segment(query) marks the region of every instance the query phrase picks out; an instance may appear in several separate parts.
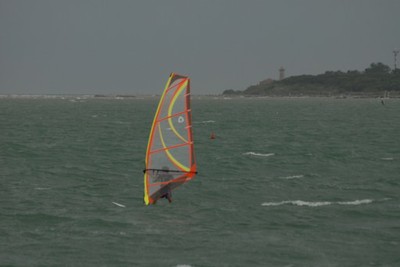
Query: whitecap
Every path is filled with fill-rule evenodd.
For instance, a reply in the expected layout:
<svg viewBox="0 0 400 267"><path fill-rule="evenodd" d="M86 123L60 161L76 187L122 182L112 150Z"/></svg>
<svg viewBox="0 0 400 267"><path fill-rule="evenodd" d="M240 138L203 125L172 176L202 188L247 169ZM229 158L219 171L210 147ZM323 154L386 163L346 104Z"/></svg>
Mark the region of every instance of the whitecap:
<svg viewBox="0 0 400 267"><path fill-rule="evenodd" d="M283 205L291 202L289 201L282 201L280 202L265 202L260 205L265 206L278 206Z"/></svg>
<svg viewBox="0 0 400 267"><path fill-rule="evenodd" d="M392 157L388 157L386 158L381 158L381 160L390 161L394 160L394 158Z"/></svg>
<svg viewBox="0 0 400 267"><path fill-rule="evenodd" d="M355 205L368 204L373 202L373 200L371 199L364 199L362 200L349 201L343 202L337 202L338 204L343 205Z"/></svg>
<svg viewBox="0 0 400 267"><path fill-rule="evenodd" d="M363 200L345 201L332 202L328 201L319 201L313 202L298 200L289 201L273 202L267 202L260 204L263 206L274 206L287 205L287 204L291 205L302 206L315 207L331 205L359 205L372 203L374 201L371 199L361 199Z"/></svg>
<svg viewBox="0 0 400 267"><path fill-rule="evenodd" d="M297 179L302 178L305 176L303 175L291 175L293 176L282 177L279 179L289 179L287 180L292 179Z"/></svg>
<svg viewBox="0 0 400 267"><path fill-rule="evenodd" d="M276 154L272 153L267 153L267 154L252 152L245 152L247 153L243 153L243 155L248 155L257 156L266 157L273 156Z"/></svg>
<svg viewBox="0 0 400 267"><path fill-rule="evenodd" d="M193 267L191 265L185 264L179 264L175 267Z"/></svg>
<svg viewBox="0 0 400 267"><path fill-rule="evenodd" d="M310 202L298 200L293 200L295 201L290 201L272 202L268 202L262 203L262 206L277 206L289 204L293 205L302 206L307 206L314 207L321 206L330 205L333 203L331 202Z"/></svg>
<svg viewBox="0 0 400 267"><path fill-rule="evenodd" d="M126 206L122 204L115 202L111 202L114 204L120 207L121 207L125 208Z"/></svg>
<svg viewBox="0 0 400 267"><path fill-rule="evenodd" d="M217 121L211 120L206 120L208 121L194 122L192 123L194 124L203 124L214 123Z"/></svg>

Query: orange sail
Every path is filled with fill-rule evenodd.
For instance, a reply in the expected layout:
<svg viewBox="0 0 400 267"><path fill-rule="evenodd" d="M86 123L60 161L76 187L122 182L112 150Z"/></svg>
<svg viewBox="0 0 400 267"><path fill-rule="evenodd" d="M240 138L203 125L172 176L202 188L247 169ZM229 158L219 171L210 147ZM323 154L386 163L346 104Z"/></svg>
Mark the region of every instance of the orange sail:
<svg viewBox="0 0 400 267"><path fill-rule="evenodd" d="M190 102L190 80L188 77L172 73L169 78L159 103L152 126L150 133L145 161L146 165L144 172L144 201L146 205L153 204L165 193L165 189L172 190L193 178L197 172L194 151Z"/></svg>

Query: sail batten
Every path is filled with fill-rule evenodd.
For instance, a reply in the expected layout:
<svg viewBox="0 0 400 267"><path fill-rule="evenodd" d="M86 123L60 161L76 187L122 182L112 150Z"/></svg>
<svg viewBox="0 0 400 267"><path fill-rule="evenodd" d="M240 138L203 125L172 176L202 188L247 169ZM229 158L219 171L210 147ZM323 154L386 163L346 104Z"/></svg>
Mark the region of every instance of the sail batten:
<svg viewBox="0 0 400 267"><path fill-rule="evenodd" d="M169 116L162 118L158 119L158 123L159 122L175 117L176 117L180 115L184 114L188 111L181 111L183 112L179 112L175 114L173 114Z"/></svg>
<svg viewBox="0 0 400 267"><path fill-rule="evenodd" d="M145 160L146 166L144 177L144 201L146 205L152 204L160 198L167 187L174 189L180 185L192 179L197 174L194 152L194 147L192 133L190 99L190 79L185 76L172 73L169 78L159 102L150 133Z"/></svg>
<svg viewBox="0 0 400 267"><path fill-rule="evenodd" d="M190 142L192 143L185 143L172 146L163 148L161 149L156 150L148 152L151 154L154 153L158 153L166 150L170 150L176 148L178 148L184 146L192 145L194 143Z"/></svg>

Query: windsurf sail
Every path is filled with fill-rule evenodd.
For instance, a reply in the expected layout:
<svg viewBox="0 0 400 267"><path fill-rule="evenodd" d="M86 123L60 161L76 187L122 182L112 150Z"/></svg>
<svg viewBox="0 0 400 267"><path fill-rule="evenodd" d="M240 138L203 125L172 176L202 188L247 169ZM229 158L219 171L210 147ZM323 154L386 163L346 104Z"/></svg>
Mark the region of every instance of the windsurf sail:
<svg viewBox="0 0 400 267"><path fill-rule="evenodd" d="M144 172L144 201L146 205L152 204L166 193L194 178L197 169L194 152L190 100L190 80L188 77L171 73L159 102L150 133L145 161L146 166Z"/></svg>

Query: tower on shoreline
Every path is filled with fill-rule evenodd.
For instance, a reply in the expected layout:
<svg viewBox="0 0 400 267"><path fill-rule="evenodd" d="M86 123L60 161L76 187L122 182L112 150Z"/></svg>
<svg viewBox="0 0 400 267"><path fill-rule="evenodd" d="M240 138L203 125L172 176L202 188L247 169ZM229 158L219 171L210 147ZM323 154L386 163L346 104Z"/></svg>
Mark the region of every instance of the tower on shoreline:
<svg viewBox="0 0 400 267"><path fill-rule="evenodd" d="M396 71L397 67L397 55L400 51L399 49L396 49L393 51L394 55L394 71Z"/></svg>
<svg viewBox="0 0 400 267"><path fill-rule="evenodd" d="M285 77L285 69L282 67L280 67L279 72L279 79L280 81L284 79Z"/></svg>

